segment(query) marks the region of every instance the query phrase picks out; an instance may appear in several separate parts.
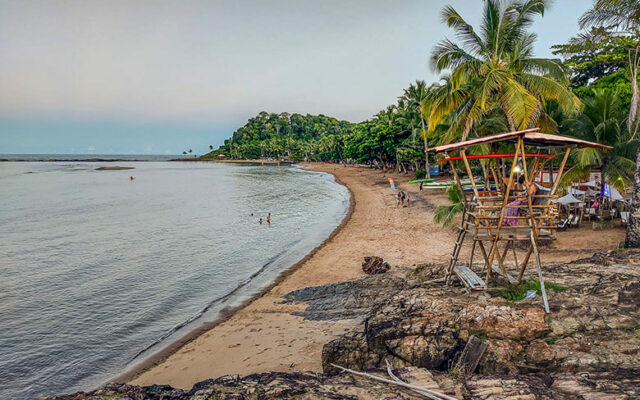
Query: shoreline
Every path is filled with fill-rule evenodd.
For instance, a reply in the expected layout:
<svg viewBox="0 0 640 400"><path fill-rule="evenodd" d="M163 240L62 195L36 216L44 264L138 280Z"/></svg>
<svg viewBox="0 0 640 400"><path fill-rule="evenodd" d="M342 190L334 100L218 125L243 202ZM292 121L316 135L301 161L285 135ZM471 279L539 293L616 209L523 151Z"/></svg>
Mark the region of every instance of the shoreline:
<svg viewBox="0 0 640 400"><path fill-rule="evenodd" d="M221 310L218 318L191 331L159 351L154 353L137 364L134 363L130 368L110 379L105 383L116 382L128 382L133 380L164 361L179 350L205 333L213 329L233 317L236 313L249 306L256 301L264 296L288 277L299 269L319 251L331 242L344 228L348 223L353 215L356 206L356 202L354 194L350 187L340 180L335 174L328 172L315 170L311 168L306 164L300 164L305 170L328 173L333 176L336 183L345 187L349 193L349 206L345 215L339 225L330 233L328 237L315 247L301 259L280 273L275 280L257 293L235 306L231 307L226 307ZM252 161L245 161L246 164ZM219 162L217 159L212 161Z"/></svg>
<svg viewBox="0 0 640 400"><path fill-rule="evenodd" d="M324 344L354 327L359 321L309 321L292 314L304 311L306 303L281 304L281 297L291 291L308 287L353 280L365 275L361 267L363 256L380 255L393 266L389 273L403 272L424 261L443 265L448 259L456 237L455 222L447 228L433 223L433 213L436 207L448 203L444 191L417 192L417 186L407 184L412 176L367 168L321 163L306 163L304 169L331 173L338 184L346 186L350 194L349 211L341 223L322 244L280 275L278 279L251 299L236 307L225 310L225 315L212 324L192 332L187 339L174 343L169 349L113 379L136 385L166 384L183 389L189 389L199 381L228 374L246 375L265 372L321 371L321 355ZM542 257L543 265L592 255L594 251L614 247L625 232L622 228L614 228L605 235L585 227L561 233L558 241ZM386 177L393 177L398 187L411 195L412 204L410 208L396 208L394 192L390 188ZM466 257L464 248L460 257ZM584 239L576 243L577 236Z"/></svg>

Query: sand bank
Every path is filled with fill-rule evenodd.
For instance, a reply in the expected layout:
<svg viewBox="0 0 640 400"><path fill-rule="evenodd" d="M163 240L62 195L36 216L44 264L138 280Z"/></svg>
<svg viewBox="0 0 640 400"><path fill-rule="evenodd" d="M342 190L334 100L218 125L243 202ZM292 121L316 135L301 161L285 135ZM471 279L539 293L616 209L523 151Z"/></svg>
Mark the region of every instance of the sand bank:
<svg viewBox="0 0 640 400"><path fill-rule="evenodd" d="M302 304L278 304L282 295L296 289L354 279L363 275L361 267L363 256L380 255L393 266L410 267L418 263L447 261L455 239L454 227L444 228L433 223L433 212L436 206L447 202L443 192L431 190L418 193L418 186L405 183L413 177L407 175L387 174L375 170L330 164L311 164L308 168L334 174L338 180L349 188L352 194L352 212L339 229L318 249L264 294L223 322L204 332L134 378L131 383L139 385L166 384L185 389L202 380L227 374L247 374L270 371L321 370L321 351L324 344L353 326L353 321L306 321L290 313L304 309ZM620 228L597 232L587 227L560 233L557 242L541 253L543 263L568 260L590 255L595 251L615 247L624 237L624 230ZM387 182L387 177L393 177L398 186L411 194L412 208L395 208L394 194Z"/></svg>

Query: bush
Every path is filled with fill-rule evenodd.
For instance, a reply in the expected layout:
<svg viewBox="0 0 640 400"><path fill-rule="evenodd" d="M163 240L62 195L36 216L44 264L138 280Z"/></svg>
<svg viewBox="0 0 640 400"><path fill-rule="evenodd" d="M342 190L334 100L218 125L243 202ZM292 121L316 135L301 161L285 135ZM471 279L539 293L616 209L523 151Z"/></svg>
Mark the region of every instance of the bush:
<svg viewBox="0 0 640 400"><path fill-rule="evenodd" d="M422 169L417 169L415 173L415 178L418 179L424 179L426 176L426 171Z"/></svg>
<svg viewBox="0 0 640 400"><path fill-rule="evenodd" d="M535 290L539 296L541 293L541 286L539 281L535 280L530 280L522 283L520 285L511 287L498 292L497 295L511 301L520 301L524 300L527 290ZM562 292L570 288L566 287L553 282L545 282L545 287L547 291L558 292Z"/></svg>

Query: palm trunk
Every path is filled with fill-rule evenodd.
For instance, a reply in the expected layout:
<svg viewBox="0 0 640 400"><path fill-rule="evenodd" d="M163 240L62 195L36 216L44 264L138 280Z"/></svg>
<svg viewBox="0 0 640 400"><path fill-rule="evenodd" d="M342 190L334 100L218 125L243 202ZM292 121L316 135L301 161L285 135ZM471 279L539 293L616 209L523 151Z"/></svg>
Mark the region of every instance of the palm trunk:
<svg viewBox="0 0 640 400"><path fill-rule="evenodd" d="M640 247L640 151L637 156L634 183L633 195L631 199L631 209L626 234L625 247L630 248L636 248ZM629 58L630 64L631 79L633 91L629 116L627 123L630 131L633 126L637 124L638 114L638 109L640 105L640 97L638 89L637 77L639 62L638 57L640 48L635 50L633 60L630 52Z"/></svg>
<svg viewBox="0 0 640 400"><path fill-rule="evenodd" d="M634 179L634 188L631 200L631 210L628 223L625 243L625 247L630 248L640 248L640 151L637 156L636 165L636 169Z"/></svg>
<svg viewBox="0 0 640 400"><path fill-rule="evenodd" d="M422 111L420 108L420 117L422 129L421 132L424 137L424 141L425 161L425 166L426 176L429 180L431 178L429 168L430 170L430 166L428 158L429 154L428 153L428 148L427 133L425 127L425 122L422 115Z"/></svg>

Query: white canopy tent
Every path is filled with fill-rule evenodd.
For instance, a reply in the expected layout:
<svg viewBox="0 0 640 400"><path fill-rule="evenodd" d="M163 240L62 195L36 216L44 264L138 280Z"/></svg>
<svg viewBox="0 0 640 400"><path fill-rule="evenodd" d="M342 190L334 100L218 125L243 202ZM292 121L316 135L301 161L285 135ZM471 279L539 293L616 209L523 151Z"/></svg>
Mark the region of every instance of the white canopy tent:
<svg viewBox="0 0 640 400"><path fill-rule="evenodd" d="M565 205L576 204L582 204L582 201L573 196L574 195L570 193L554 201L558 203L559 204Z"/></svg>

